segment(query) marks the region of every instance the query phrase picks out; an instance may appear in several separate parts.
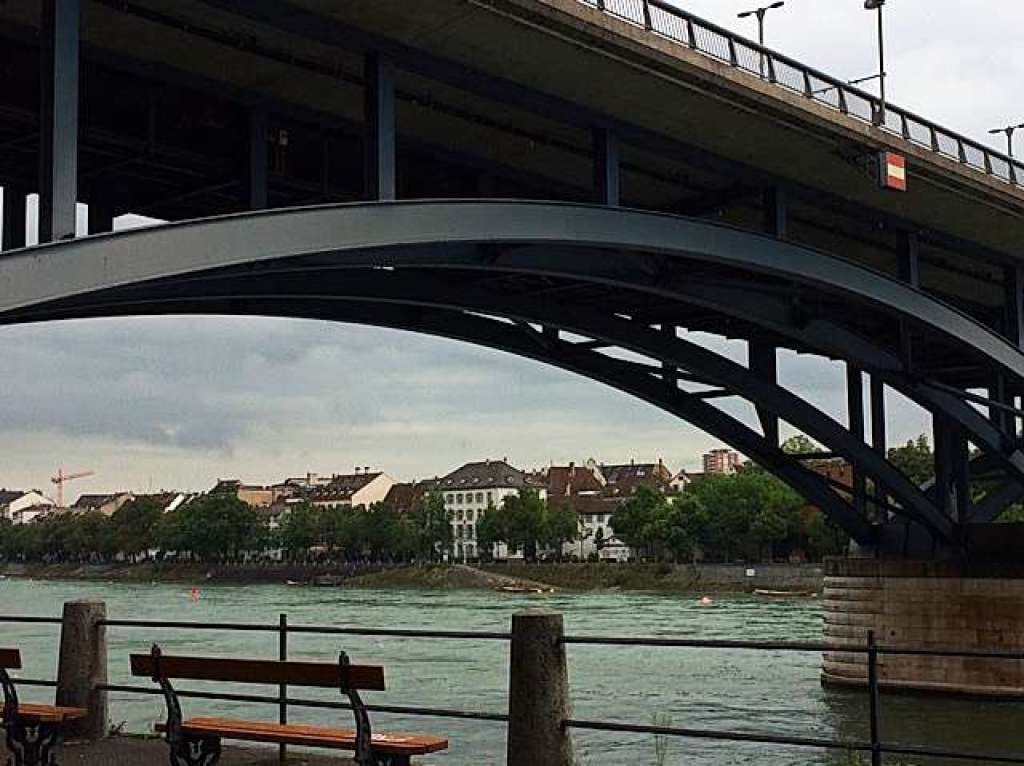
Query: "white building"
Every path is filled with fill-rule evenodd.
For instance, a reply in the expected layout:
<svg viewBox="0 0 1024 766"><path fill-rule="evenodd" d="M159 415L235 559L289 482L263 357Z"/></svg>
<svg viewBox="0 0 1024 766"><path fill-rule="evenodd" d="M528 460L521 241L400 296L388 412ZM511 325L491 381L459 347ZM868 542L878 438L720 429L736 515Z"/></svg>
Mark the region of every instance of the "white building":
<svg viewBox="0 0 1024 766"><path fill-rule="evenodd" d="M466 464L439 480L436 490L441 493L447 510L451 513L451 523L453 530L453 557L458 560L479 558L476 525L488 508L500 509L505 497L518 495L521 489L534 488L543 499L547 495L544 487L531 481L526 473L509 465L505 460L485 461ZM500 543L492 552L493 557L501 559L510 557L506 546Z"/></svg>
<svg viewBox="0 0 1024 766"><path fill-rule="evenodd" d="M52 511L57 506L54 501L36 490L25 491L15 490L0 490L0 517L6 518L17 524L28 523Z"/></svg>
<svg viewBox="0 0 1024 766"><path fill-rule="evenodd" d="M367 508L376 503L383 502L396 481L385 473L379 472L371 472L368 467L353 474L336 475L325 485L316 486L309 492L310 501L314 506L322 508L347 507L357 508L361 506Z"/></svg>

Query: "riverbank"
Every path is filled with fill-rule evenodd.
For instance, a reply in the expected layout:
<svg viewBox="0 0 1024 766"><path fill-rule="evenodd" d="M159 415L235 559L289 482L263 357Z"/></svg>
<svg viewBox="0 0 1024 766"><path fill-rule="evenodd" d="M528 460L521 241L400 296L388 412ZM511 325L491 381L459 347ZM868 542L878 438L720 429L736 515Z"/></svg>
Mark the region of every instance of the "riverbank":
<svg viewBox="0 0 1024 766"><path fill-rule="evenodd" d="M397 589L543 591L592 592L612 591L663 593L745 593L760 590L812 593L821 592L824 571L820 565L793 565L787 564L741 565L706 564L694 565L650 564L497 563L475 566L446 564L353 569L336 566L269 565L253 566L211 566L198 564L146 562L137 564L82 565L76 564L8 564L0 570L7 577L47 580L83 580L113 582L168 582L193 584L269 584L320 585L330 587Z"/></svg>

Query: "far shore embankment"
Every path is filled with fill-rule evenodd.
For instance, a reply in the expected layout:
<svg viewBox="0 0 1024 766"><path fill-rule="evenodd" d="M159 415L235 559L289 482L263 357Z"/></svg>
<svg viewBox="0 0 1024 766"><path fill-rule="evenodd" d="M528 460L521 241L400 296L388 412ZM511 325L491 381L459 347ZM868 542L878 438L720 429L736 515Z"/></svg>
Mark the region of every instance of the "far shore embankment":
<svg viewBox="0 0 1024 766"><path fill-rule="evenodd" d="M448 564L355 567L334 564L312 565L210 565L195 563L144 562L135 564L0 564L3 576L36 579L150 583L159 582L216 585L279 584L382 589L483 590L593 592L613 591L660 593L746 593L763 590L808 594L821 592L824 568L817 564L708 564L688 565L628 563L535 563L513 562L472 565Z"/></svg>

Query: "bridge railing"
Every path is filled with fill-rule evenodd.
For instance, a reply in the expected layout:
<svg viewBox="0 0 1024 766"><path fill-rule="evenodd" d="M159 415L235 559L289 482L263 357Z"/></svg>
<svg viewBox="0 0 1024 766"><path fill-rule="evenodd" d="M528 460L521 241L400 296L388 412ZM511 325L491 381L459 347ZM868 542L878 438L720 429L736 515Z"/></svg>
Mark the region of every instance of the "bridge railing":
<svg viewBox="0 0 1024 766"><path fill-rule="evenodd" d="M970 752L883 741L880 733L883 716L880 694L884 687L879 670L879 659L884 656L937 657L1024 662L1024 652L897 647L879 645L870 631L864 644L805 641L768 641L653 637L578 636L562 635L560 627L554 643L562 654L562 666L566 646L639 647L698 650L809 653L838 652L866 656L867 723L869 736L865 739L812 737L781 732L733 730L644 724L572 717L567 699L564 707L565 717L553 723L562 733L575 729L759 745L823 752L841 752L866 755L872 764L882 764L885 756L948 759L962 762L1024 764L1024 753L1002 754ZM464 643L515 643L517 639L515 620L511 632L376 628L350 626L294 624L282 613L277 622L254 623L111 619L98 620L97 628L133 631L172 630L196 636L210 632L267 634L275 643L279 660L288 660L290 635L352 636ZM178 690L179 697L213 701L265 704L277 707L280 723L287 723L289 707L349 711L351 705L340 701L291 697L283 685L276 694L227 693L193 690ZM388 704L367 704L368 711L385 714L478 721L482 723L509 725L517 716L510 699L509 711L489 711ZM157 696L163 692L151 685L107 683L103 678L94 689L104 693ZM0 614L0 623L61 625L62 618ZM59 679L15 678L17 685L59 687ZM511 665L512 684L524 661L521 657L518 669L514 659ZM538 671L530 667L530 681L537 681ZM139 646L146 646L147 635L143 632ZM536 642L536 633L526 640ZM80 648L72 645L71 653Z"/></svg>
<svg viewBox="0 0 1024 766"><path fill-rule="evenodd" d="M843 114L874 125L891 134L1018 188L1024 188L1024 164L975 140L952 131L897 105L886 103L883 109L879 98L851 84L818 70L660 0L577 0L583 4L595 8L695 51L761 78Z"/></svg>

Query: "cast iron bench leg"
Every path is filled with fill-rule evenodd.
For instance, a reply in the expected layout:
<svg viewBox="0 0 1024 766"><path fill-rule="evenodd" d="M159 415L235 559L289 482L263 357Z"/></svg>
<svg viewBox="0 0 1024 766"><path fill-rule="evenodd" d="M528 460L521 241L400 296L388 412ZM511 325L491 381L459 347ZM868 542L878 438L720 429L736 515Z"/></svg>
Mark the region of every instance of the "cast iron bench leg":
<svg viewBox="0 0 1024 766"><path fill-rule="evenodd" d="M183 734L179 740L171 745L170 762L172 766L214 766L219 762L221 755L221 741L219 737L202 737Z"/></svg>
<svg viewBox="0 0 1024 766"><path fill-rule="evenodd" d="M57 755L61 742L61 725L48 723L28 724L17 721L6 726L6 742L11 755L7 766L57 766Z"/></svg>

